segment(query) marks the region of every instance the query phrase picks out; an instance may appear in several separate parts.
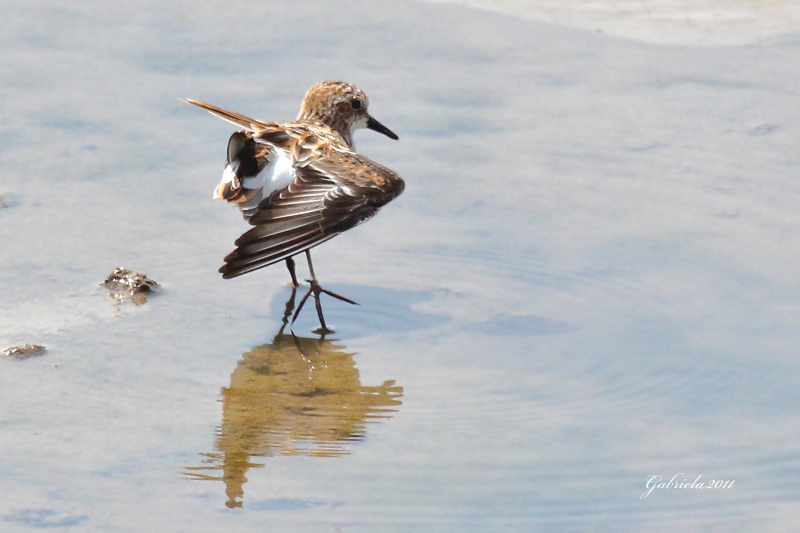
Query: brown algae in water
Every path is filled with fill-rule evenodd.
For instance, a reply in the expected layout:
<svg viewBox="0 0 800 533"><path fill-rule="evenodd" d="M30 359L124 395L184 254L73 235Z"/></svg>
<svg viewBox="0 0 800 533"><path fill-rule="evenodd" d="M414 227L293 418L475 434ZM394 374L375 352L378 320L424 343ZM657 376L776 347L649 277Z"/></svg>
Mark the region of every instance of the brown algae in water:
<svg viewBox="0 0 800 533"><path fill-rule="evenodd" d="M108 291L108 295L118 301L129 299L136 305L140 305L146 303L147 299L144 295L152 292L160 286L157 282L149 278L144 274L136 273L128 269L121 267L117 267L106 279L102 284Z"/></svg>
<svg viewBox="0 0 800 533"><path fill-rule="evenodd" d="M4 356L21 359L43 354L46 350L44 346L32 344L26 344L8 348L2 351Z"/></svg>

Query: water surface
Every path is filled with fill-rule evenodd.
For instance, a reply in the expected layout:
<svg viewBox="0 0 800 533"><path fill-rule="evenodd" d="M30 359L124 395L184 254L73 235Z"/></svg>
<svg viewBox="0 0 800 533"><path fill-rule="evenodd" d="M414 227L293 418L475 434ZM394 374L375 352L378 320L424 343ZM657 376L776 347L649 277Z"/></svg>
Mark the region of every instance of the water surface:
<svg viewBox="0 0 800 533"><path fill-rule="evenodd" d="M791 530L800 520L796 494L800 453L797 410L800 285L798 281L798 73L790 66L800 51L798 35L785 32L730 45L644 43L460 5L399 2L390 10L373 4L315 1L303 3L140 3L133 7L88 2L72 8L47 2L3 5L0 171L0 346L40 343L49 351L33 359L0 361L0 487L0 530L102 531L559 531L726 530ZM282 265L226 282L215 272L245 226L236 210L210 198L223 167L230 126L178 100L188 96L265 119L292 119L307 86L326 78L351 80L370 94L370 112L400 136L399 143L364 131L355 136L359 150L406 177L406 192L371 221L315 250L315 268L324 285L362 305L325 300L326 317L337 333L320 339L310 306L290 330L281 322L291 293ZM119 265L147 274L163 286L142 305L112 300L98 285ZM728 490L656 489L642 500L648 475L736 481Z"/></svg>

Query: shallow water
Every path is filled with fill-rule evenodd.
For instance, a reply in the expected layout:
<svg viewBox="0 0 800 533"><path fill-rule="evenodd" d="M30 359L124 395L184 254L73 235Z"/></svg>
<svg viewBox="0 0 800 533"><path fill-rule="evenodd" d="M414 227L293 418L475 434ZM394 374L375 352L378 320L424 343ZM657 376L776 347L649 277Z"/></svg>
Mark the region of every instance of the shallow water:
<svg viewBox="0 0 800 533"><path fill-rule="evenodd" d="M800 286L798 282L798 73L789 68L800 47L797 34L780 34L756 45L648 44L455 5L398 2L392 13L363 3L246 4L144 4L127 8L98 3L69 8L45 3L3 6L8 19L1 43L0 243L0 345L45 344L46 354L25 360L0 360L0 487L0 530L159 531L659 530L793 530L800 521L796 492L800 454L797 411ZM222 169L230 126L177 100L189 96L264 119L291 119L307 86L326 77L353 81L371 96L370 112L401 136L399 143L364 131L355 136L359 150L406 177L407 191L372 221L314 250L315 267L323 285L362 304L324 300L326 317L337 333L320 339L310 304L290 331L280 326L291 292L282 265L224 282L215 271L245 225L234 208L210 198ZM147 274L163 286L142 305L112 300L98 285L119 265ZM656 488L642 499L649 477L736 481L726 490Z"/></svg>

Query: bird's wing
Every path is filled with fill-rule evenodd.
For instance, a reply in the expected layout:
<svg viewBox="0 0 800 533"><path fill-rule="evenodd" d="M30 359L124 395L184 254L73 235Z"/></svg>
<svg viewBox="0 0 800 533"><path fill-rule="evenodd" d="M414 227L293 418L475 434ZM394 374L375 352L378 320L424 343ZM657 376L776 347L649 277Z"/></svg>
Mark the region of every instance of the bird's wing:
<svg viewBox="0 0 800 533"><path fill-rule="evenodd" d="M282 127L279 123L261 121L202 102L186 98L187 102L207 110L212 114L244 129L231 135L228 143L226 167L219 185L215 188L213 197L237 204L247 221L257 210L259 203L276 189L285 187L291 180L294 174L288 154L276 151L273 144L264 142L256 143L253 138L257 133L281 137Z"/></svg>
<svg viewBox="0 0 800 533"><path fill-rule="evenodd" d="M245 131L240 131L232 134L229 140L226 167L221 181L214 191L214 198L220 198L232 203L237 203L243 210L245 205L254 201L256 207L260 200L257 196L263 186L262 180L255 184L252 183L254 178L258 177L270 163L270 151L268 146L256 144L252 138L253 134ZM245 184L253 184L249 187Z"/></svg>
<svg viewBox="0 0 800 533"><path fill-rule="evenodd" d="M269 128L254 137L257 142L266 142L291 154L296 174L294 181L287 187L275 192L261 202L249 222L255 226L235 241L237 248L225 258L225 264L220 270L224 278L232 278L275 263L314 247L370 218L384 205L400 194L405 186L401 177L392 171L350 150L323 131L312 132L286 124L281 128Z"/></svg>

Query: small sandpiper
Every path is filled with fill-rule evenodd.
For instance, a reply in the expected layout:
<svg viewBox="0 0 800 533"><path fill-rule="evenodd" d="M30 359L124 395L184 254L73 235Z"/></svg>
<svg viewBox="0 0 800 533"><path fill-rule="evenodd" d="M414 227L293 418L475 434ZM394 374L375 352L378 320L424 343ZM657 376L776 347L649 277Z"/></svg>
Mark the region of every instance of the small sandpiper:
<svg viewBox="0 0 800 533"><path fill-rule="evenodd" d="M396 140L398 136L368 114L368 100L365 93L351 84L335 81L325 81L312 86L306 94L297 119L291 122L263 122L192 99L188 102L206 109L213 114L244 129L229 138L226 165L221 182L213 196L238 205L244 217L254 227L235 240L236 249L224 258L225 263L219 270L225 278L232 278L285 260L292 278L293 288L297 285L293 256L305 252L309 267L311 287L294 314L295 319L310 294L314 295L322 331L328 332L319 300L320 294L324 293L352 304L356 303L319 286L311 263L310 249L363 222L375 215L379 209L402 193L405 183L398 174L355 152L353 134L356 129L369 128Z"/></svg>

